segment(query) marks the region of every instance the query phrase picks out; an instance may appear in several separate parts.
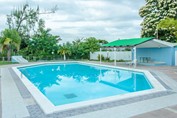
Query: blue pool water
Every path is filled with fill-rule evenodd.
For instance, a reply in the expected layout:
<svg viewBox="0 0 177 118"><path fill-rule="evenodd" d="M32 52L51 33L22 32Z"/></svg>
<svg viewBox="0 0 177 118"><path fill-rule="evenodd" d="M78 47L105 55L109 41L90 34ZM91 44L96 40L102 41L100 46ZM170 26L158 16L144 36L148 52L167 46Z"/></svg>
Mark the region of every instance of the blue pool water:
<svg viewBox="0 0 177 118"><path fill-rule="evenodd" d="M76 63L63 63L58 64L49 64L33 66L18 68L29 80L35 86L56 106L66 104L96 99L106 97L129 93L139 91L145 90L153 88L152 86L146 78L146 77L143 73L131 71L112 68L111 68L100 66L89 65Z"/></svg>

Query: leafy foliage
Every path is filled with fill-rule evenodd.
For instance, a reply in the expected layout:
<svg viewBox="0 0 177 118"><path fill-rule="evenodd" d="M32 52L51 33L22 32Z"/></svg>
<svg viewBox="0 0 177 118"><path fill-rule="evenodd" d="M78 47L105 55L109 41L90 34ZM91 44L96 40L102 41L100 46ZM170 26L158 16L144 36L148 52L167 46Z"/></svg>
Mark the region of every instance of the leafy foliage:
<svg viewBox="0 0 177 118"><path fill-rule="evenodd" d="M85 54L84 47L83 39L78 39L74 41L73 41L71 45L70 43L71 47L70 50L71 48L71 55L73 58L74 59L79 59L84 58Z"/></svg>
<svg viewBox="0 0 177 118"><path fill-rule="evenodd" d="M76 40L71 43L67 42L66 44L58 46L58 42L62 39L58 36L55 36L50 33L50 29L46 29L45 26L45 22L43 19L39 19L39 15L42 14L55 13L56 9L57 11L57 6L52 9L51 12L41 13L39 11L39 6L35 9L31 8L28 4L24 4L21 8L14 9L10 15L7 15L7 23L9 27L9 30L14 30L19 34L19 38L17 39L21 39L17 49L19 49L19 45L20 45L21 49L19 53L24 56L28 56L28 59L34 59L34 57L38 58L39 59L45 59L49 57L58 56L58 54L65 57L63 58L66 59L66 55L68 58L77 59L89 59L89 55L91 51L92 52L99 50L101 44L107 43L107 41L103 40L99 40L93 37L91 37L84 39L80 39ZM12 43L11 37L9 38L3 38L4 42L4 44L14 44L14 46L18 46L14 43ZM1 42L3 42L2 39Z"/></svg>
<svg viewBox="0 0 177 118"><path fill-rule="evenodd" d="M92 37L88 38L85 39L85 44L86 48L85 46L87 52L92 52L92 53L96 51L97 50L99 50L100 46L99 47L99 42L96 38Z"/></svg>
<svg viewBox="0 0 177 118"><path fill-rule="evenodd" d="M61 48L58 49L61 50L59 49L63 50L64 47L65 51L66 49L68 53L68 50L70 50L68 54L66 55L70 58L75 59L89 59L90 52L94 52L99 50L100 46L99 40L93 37L88 37L90 38L82 39L78 39L74 41L71 43L68 42L64 45L63 45L63 48L59 47ZM101 40L105 42L107 41L103 40ZM64 51L61 51L59 52L63 52Z"/></svg>
<svg viewBox="0 0 177 118"><path fill-rule="evenodd" d="M50 29L44 30L43 28L40 33L35 35L32 39L27 42L28 46L21 52L26 55L25 56L29 55L31 59L34 55L35 56L40 59L47 58L49 56L56 54L58 49L58 45L57 44L60 39L60 37L56 36L52 36L54 35L50 34Z"/></svg>
<svg viewBox="0 0 177 118"><path fill-rule="evenodd" d="M140 16L143 18L144 18L142 24L141 22L142 28L142 29L141 33L142 37L155 37L155 36L163 40L166 40L168 36L164 36L164 30L163 31L159 30L157 32L157 26L160 21L161 20L167 18L167 17L177 19L177 1L175 0L146 0L146 5L142 7L139 11ZM167 41L171 41L173 42L175 41L169 40ZM167 34L168 32L165 31Z"/></svg>
<svg viewBox="0 0 177 118"><path fill-rule="evenodd" d="M104 56L99 54L97 57L99 61L100 59L101 57L101 60L105 60L105 57ZM106 58L106 60L111 60L107 58Z"/></svg>
<svg viewBox="0 0 177 118"><path fill-rule="evenodd" d="M68 46L69 45L65 45L64 43L64 45L59 47L58 53L62 55L63 55L64 60L66 60L66 55L71 55L71 51Z"/></svg>
<svg viewBox="0 0 177 118"><path fill-rule="evenodd" d="M164 30L165 30L169 32L169 34L167 37L166 35L167 41L171 42L177 42L177 20L168 18L165 19L160 21L160 22L157 27L159 28L157 29ZM172 41L171 39L174 38L175 36L176 41L173 39Z"/></svg>
<svg viewBox="0 0 177 118"><path fill-rule="evenodd" d="M1 35L2 37L0 39L0 50L1 52L5 50L7 50L7 55L8 61L10 61L11 51L14 51L16 49L18 51L20 46L21 40L21 39L17 31L14 29L10 30L12 29L4 29L6 30L2 31Z"/></svg>
<svg viewBox="0 0 177 118"><path fill-rule="evenodd" d="M86 56L88 56L87 58L89 59L89 55L91 51L92 53L98 50L99 50L100 47L99 42L96 38L92 37L88 37L90 38L86 38L84 44L83 42L84 47L84 51Z"/></svg>
<svg viewBox="0 0 177 118"><path fill-rule="evenodd" d="M19 8L12 11L10 15L7 15L7 23L9 27L9 29L13 29L17 30L17 31L19 34L22 40L21 48L25 48L27 45L27 41L31 36L32 35L36 32L35 27L37 27L37 23L39 19L39 7L38 7L35 9L29 8L31 7L27 4L25 4L21 7L23 8Z"/></svg>
<svg viewBox="0 0 177 118"><path fill-rule="evenodd" d="M101 44L99 45L106 44L108 43L108 41L99 39L98 42Z"/></svg>

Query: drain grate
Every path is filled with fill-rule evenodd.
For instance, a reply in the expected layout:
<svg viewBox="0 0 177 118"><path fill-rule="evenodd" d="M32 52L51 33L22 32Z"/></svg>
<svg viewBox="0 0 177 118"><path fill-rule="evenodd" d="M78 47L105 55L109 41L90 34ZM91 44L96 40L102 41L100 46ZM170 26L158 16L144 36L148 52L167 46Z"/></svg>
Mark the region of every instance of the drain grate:
<svg viewBox="0 0 177 118"><path fill-rule="evenodd" d="M71 94L64 94L64 95L67 99L71 99L76 97L78 96L73 93L69 93Z"/></svg>

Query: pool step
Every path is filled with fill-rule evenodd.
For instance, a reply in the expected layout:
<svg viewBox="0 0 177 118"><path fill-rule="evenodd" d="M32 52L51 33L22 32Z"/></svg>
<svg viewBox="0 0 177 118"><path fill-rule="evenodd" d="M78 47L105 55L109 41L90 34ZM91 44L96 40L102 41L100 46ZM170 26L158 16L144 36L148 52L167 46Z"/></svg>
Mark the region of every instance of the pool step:
<svg viewBox="0 0 177 118"><path fill-rule="evenodd" d="M29 114L24 102L23 98L22 98L16 85L8 69L9 68L2 68L1 71L1 88L2 104L2 118L18 118L29 117Z"/></svg>

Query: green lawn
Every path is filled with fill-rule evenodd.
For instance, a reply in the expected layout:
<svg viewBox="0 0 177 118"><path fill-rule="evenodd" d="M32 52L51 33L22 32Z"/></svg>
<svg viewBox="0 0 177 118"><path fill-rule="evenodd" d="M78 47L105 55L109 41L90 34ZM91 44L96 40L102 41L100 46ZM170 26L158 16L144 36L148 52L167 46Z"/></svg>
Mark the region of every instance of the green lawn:
<svg viewBox="0 0 177 118"><path fill-rule="evenodd" d="M16 64L18 63L12 62L4 61L0 61L0 65L4 65L11 64Z"/></svg>

